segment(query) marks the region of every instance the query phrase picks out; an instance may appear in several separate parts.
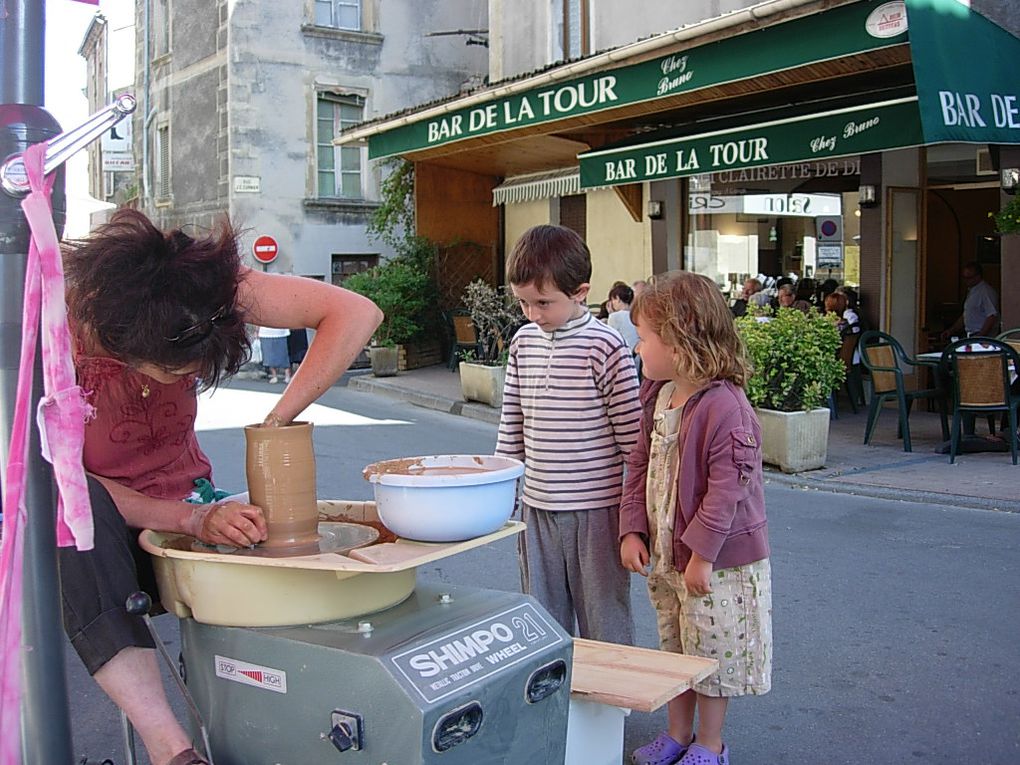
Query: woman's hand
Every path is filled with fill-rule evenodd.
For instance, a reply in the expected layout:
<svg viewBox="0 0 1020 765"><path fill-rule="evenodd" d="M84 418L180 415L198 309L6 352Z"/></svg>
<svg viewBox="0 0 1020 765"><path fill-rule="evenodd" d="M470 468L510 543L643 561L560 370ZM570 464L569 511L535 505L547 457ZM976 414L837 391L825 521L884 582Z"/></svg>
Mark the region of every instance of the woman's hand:
<svg viewBox="0 0 1020 765"><path fill-rule="evenodd" d="M649 562L649 553L646 545L641 535L637 533L632 532L625 535L621 543L621 564L626 570L648 577L647 567Z"/></svg>
<svg viewBox="0 0 1020 765"><path fill-rule="evenodd" d="M257 506L230 501L201 505L195 505L190 517L185 521L185 532L207 544L246 547L259 543L267 538L267 527L262 510Z"/></svg>
<svg viewBox="0 0 1020 765"><path fill-rule="evenodd" d="M713 569L712 562L705 560L695 552L692 556L683 573L684 582L689 592L696 596L704 596L711 593L710 579Z"/></svg>

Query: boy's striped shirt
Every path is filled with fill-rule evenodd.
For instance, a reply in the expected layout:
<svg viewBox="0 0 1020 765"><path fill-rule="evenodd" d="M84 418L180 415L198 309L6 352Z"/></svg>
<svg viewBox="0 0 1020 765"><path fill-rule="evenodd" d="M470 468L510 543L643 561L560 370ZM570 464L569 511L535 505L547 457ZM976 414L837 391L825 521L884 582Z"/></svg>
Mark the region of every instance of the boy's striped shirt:
<svg viewBox="0 0 1020 765"><path fill-rule="evenodd" d="M631 352L619 333L587 313L549 334L532 323L521 328L511 343L496 453L525 461L524 502L534 507L547 510L588 510L616 506L620 503L624 457L635 442L640 430L639 386Z"/></svg>

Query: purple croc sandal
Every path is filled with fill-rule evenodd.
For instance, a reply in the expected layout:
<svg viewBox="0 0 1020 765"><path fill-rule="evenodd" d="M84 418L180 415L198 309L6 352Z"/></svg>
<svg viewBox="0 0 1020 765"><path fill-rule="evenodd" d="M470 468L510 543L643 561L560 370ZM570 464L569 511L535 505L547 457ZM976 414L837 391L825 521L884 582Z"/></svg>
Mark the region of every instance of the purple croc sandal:
<svg viewBox="0 0 1020 765"><path fill-rule="evenodd" d="M728 754L727 746L723 745L722 752L717 754L706 748L696 743L691 743L678 765L729 765Z"/></svg>
<svg viewBox="0 0 1020 765"><path fill-rule="evenodd" d="M663 731L659 733L655 740L635 750L632 754L632 764L637 765L672 765L678 763L688 749Z"/></svg>

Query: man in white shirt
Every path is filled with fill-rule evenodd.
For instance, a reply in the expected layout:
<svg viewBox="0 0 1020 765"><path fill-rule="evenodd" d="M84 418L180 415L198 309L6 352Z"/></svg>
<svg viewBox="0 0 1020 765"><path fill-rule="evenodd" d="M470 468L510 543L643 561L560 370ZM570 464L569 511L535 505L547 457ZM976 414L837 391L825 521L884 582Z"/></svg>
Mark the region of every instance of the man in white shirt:
<svg viewBox="0 0 1020 765"><path fill-rule="evenodd" d="M999 324L998 296L996 292L983 278L983 269L977 261L971 261L964 266L961 273L963 282L969 287L964 304L963 314L943 333L943 340L953 336L959 336L961 328L966 331L966 336L976 336L985 337L994 335Z"/></svg>

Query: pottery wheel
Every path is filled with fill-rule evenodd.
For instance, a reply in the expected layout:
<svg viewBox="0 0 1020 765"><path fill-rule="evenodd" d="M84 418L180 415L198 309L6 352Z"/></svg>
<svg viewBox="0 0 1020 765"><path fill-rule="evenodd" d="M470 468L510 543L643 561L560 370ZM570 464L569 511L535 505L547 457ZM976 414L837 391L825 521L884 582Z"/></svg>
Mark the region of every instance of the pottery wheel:
<svg viewBox="0 0 1020 765"><path fill-rule="evenodd" d="M345 554L354 549L372 544L379 538L379 531L371 526L357 523L333 522L320 522L318 526L319 538L316 542L292 547L265 548L260 546L245 548L222 545L209 545L193 539L190 548L193 552L212 552L223 554L257 557L293 557L326 553Z"/></svg>

